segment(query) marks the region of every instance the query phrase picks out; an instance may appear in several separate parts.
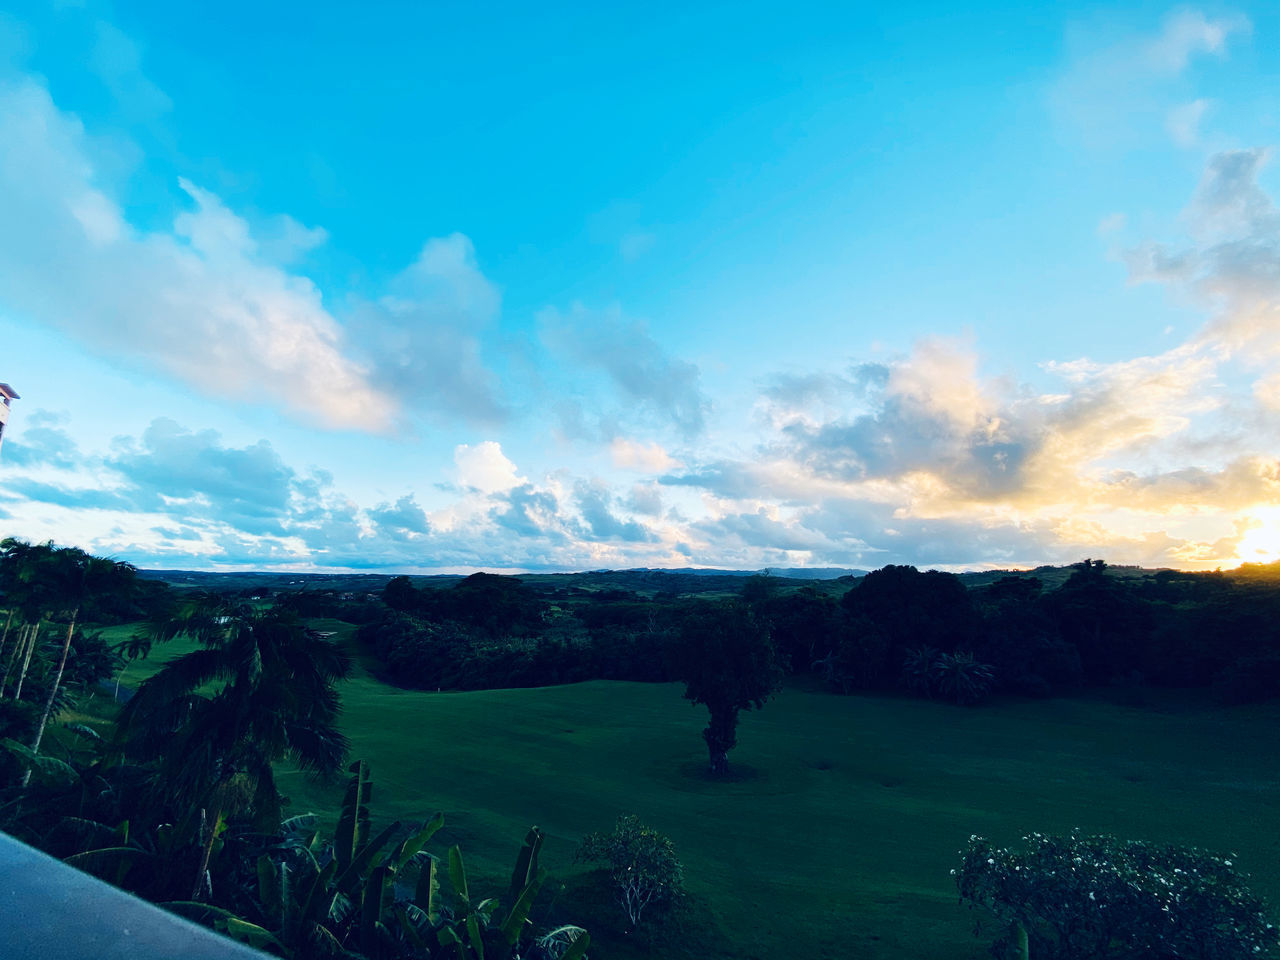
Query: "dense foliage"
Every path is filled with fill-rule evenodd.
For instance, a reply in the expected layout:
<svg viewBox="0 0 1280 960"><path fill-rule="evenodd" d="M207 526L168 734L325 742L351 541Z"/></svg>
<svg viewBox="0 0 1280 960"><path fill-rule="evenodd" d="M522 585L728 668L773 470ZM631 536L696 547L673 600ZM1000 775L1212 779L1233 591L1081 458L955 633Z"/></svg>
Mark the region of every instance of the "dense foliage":
<svg viewBox="0 0 1280 960"><path fill-rule="evenodd" d="M1047 836L1035 833L1023 838L1027 850L999 848L979 837L971 837L960 868L953 872L962 900L993 915L1001 933L994 952L999 956L1009 939L1025 937L1030 956L1047 960L1125 960L1138 957L1231 960L1270 956L1280 945L1280 936L1265 914L1262 903L1250 893L1232 860L1187 848L1118 840L1107 836Z"/></svg>
<svg viewBox="0 0 1280 960"><path fill-rule="evenodd" d="M899 690L971 705L996 692L1034 697L1064 694L1087 685L1210 687L1221 702L1237 703L1280 696L1280 565L1243 567L1230 573L1120 572L1088 559L1066 571L975 577L891 565L858 579L809 583L764 576L743 579L706 577L699 581L731 580L742 601L770 635L779 664L790 673L814 673L840 693ZM708 609L723 609L723 599L674 596L670 591L594 590L526 583L518 578L477 575L454 583L415 587L409 578L394 578L383 592L382 614L371 617L367 598L359 602L353 621L366 623L360 634L384 666L384 678L400 685L432 689L531 686L593 679L676 680L685 623ZM632 582L649 585L656 574L645 574Z"/></svg>
<svg viewBox="0 0 1280 960"><path fill-rule="evenodd" d="M543 836L536 828L526 837L505 895L473 899L460 848L447 851L447 867L422 849L444 821L441 815L409 829L395 822L374 833L368 804L372 792L366 763L356 762L333 838L323 841L310 814L284 819L273 766L285 759L316 775L334 774L344 765L348 742L337 728L339 702L336 685L351 669L346 653L299 619L297 602L265 607L239 597L196 592L156 610L167 613L120 646L132 656L182 635L198 648L170 660L128 696L111 737L81 723L58 727L59 757L40 753L41 733L68 705L67 685L103 680L122 664L121 652L108 647L97 633L81 630L76 617L105 591L127 592L134 581L132 568L73 550L7 540L0 548L0 583L5 589L5 641L21 632L21 640L6 651L15 669L9 698L0 703L0 828L86 871L279 956L419 960L439 958L545 960L583 957L589 941L585 931L570 925L537 934L531 921L546 874L538 861ZM56 616L67 621L59 644L41 643L41 624ZM450 893L442 893L438 875L447 876Z"/></svg>
<svg viewBox="0 0 1280 960"><path fill-rule="evenodd" d="M118 737L120 747L130 759L159 764L165 790L175 802L208 807L215 820L234 807L251 812L262 828L279 822L282 806L271 765L287 758L309 771L332 775L341 769L348 743L336 726L339 705L336 684L351 671L347 653L309 629L288 610L260 611L210 594L197 594L182 604L180 616L155 627L158 635L187 635L198 641L201 648L172 660L139 687L121 712ZM233 783L247 795L232 802L227 793Z"/></svg>

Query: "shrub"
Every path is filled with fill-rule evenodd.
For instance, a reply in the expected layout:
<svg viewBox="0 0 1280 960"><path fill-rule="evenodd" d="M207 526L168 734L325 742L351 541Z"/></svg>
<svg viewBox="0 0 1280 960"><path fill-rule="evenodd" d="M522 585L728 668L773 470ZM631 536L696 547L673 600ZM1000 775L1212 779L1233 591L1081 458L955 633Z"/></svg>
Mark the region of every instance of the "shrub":
<svg viewBox="0 0 1280 960"><path fill-rule="evenodd" d="M908 650L904 659L902 674L902 681L908 690L921 696L932 697L935 686L934 667L941 652L928 644Z"/></svg>
<svg viewBox="0 0 1280 960"><path fill-rule="evenodd" d="M1232 960L1270 956L1280 943L1276 928L1267 920L1262 902L1249 893L1231 858L1221 858L1194 849L1120 840L1107 836L1047 836L1035 833L1025 837L1026 851L997 848L981 837L971 837L960 869L953 871L962 900L990 911L1009 931L1025 930L1031 956L1048 960L1101 960L1139 957ZM1009 946L1004 937L993 946L993 954Z"/></svg>
<svg viewBox="0 0 1280 960"><path fill-rule="evenodd" d="M1280 696L1280 656L1241 658L1222 670L1214 680L1211 692L1219 702L1228 705L1237 705L1262 701Z"/></svg>
<svg viewBox="0 0 1280 960"><path fill-rule="evenodd" d="M642 823L636 815L620 816L612 833L593 833L584 838L575 859L579 861L602 862L608 866L615 892L633 929L637 926L646 907L651 904L666 905L683 893L683 866L676 856L671 839Z"/></svg>
<svg viewBox="0 0 1280 960"><path fill-rule="evenodd" d="M973 654L967 651L958 651L953 654L944 653L937 656L933 664L931 674L939 694L952 699L958 704L970 705L985 699L994 685L994 675L990 666L977 661Z"/></svg>

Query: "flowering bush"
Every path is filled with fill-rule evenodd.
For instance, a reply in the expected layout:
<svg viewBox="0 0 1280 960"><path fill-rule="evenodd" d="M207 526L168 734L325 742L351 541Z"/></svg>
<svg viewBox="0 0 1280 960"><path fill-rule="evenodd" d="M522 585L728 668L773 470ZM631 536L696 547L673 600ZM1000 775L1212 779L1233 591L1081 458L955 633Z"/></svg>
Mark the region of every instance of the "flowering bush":
<svg viewBox="0 0 1280 960"><path fill-rule="evenodd" d="M610 869L615 892L633 929L638 925L645 907L653 903L669 903L683 893L683 869L670 839L644 824L634 815L619 817L612 833L592 833L582 840L576 859L606 863Z"/></svg>
<svg viewBox="0 0 1280 960"><path fill-rule="evenodd" d="M1239 960L1274 956L1280 941L1276 927L1267 919L1262 902L1246 889L1244 875L1235 872L1233 859L1214 856L1195 849L1119 840L1108 836L1082 836L1075 832L1068 836L1047 836L1035 833L1023 838L1028 850L999 849L981 837L972 836L959 869L953 871L962 901L985 908L1010 931L1025 930L1030 956L1042 960L1105 960L1109 958L1195 958L1199 960ZM995 953L1009 949L1007 937L992 946Z"/></svg>

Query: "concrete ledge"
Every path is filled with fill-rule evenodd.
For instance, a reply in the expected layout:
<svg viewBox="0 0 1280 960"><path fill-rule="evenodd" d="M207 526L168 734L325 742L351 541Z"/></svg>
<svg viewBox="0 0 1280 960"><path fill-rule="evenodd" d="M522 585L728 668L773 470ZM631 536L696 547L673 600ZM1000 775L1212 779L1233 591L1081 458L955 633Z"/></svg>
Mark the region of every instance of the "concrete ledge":
<svg viewBox="0 0 1280 960"><path fill-rule="evenodd" d="M271 960L268 956L152 905L65 864L0 832L0 957L36 960L205 960Z"/></svg>

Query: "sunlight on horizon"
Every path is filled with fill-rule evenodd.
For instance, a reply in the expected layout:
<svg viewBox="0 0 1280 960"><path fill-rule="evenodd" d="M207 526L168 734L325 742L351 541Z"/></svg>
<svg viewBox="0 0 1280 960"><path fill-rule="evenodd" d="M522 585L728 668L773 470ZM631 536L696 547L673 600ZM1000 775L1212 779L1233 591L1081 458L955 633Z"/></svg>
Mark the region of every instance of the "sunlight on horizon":
<svg viewBox="0 0 1280 960"><path fill-rule="evenodd" d="M1270 563L1280 560L1280 505L1256 508L1251 515L1256 524L1244 534L1236 548L1237 565L1245 563Z"/></svg>

